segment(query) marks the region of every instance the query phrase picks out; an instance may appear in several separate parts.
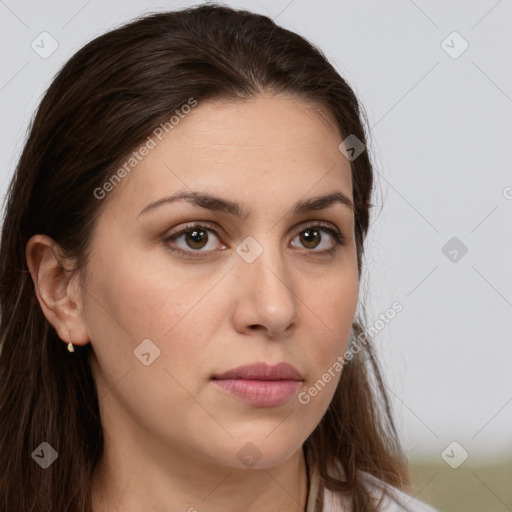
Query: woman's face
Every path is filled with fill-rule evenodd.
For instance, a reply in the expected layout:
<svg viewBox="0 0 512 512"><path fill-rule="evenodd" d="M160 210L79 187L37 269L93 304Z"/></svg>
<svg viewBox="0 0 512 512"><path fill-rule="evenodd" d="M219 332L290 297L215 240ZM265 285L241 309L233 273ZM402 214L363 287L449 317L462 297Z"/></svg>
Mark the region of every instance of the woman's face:
<svg viewBox="0 0 512 512"><path fill-rule="evenodd" d="M351 164L338 149L342 138L327 115L321 116L307 103L294 97L264 94L249 100L200 103L166 135L151 150L108 195L93 238L91 256L84 276L83 323L94 350L92 362L105 432L135 450L151 446L160 456L185 454L205 462L232 467L273 467L295 454L325 414L341 374L333 365L345 351L357 304L358 280L353 209L338 199L297 209L315 199L336 193L352 201ZM197 200L183 199L153 204L176 194L196 194ZM219 378L232 369L255 364L257 368ZM296 375L271 367L282 362L294 367ZM342 233L347 245L336 244L335 232ZM317 382L317 392L307 392ZM330 369L331 378L321 378Z"/></svg>

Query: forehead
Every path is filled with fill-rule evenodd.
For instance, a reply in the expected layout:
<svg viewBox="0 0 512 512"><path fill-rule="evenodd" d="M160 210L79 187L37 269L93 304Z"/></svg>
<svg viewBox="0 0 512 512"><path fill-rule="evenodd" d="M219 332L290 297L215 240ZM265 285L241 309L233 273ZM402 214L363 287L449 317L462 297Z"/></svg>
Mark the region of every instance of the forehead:
<svg viewBox="0 0 512 512"><path fill-rule="evenodd" d="M200 102L187 114L181 116L170 132L159 139L152 135L153 146L114 190L111 198L118 208L139 211L148 203L163 195L181 190L214 192L224 196L237 196L237 200L255 204L258 198L287 196L324 193L335 187L342 190L348 197L352 197L350 162L338 150L342 138L331 114L294 96L264 94L250 99L225 100Z"/></svg>

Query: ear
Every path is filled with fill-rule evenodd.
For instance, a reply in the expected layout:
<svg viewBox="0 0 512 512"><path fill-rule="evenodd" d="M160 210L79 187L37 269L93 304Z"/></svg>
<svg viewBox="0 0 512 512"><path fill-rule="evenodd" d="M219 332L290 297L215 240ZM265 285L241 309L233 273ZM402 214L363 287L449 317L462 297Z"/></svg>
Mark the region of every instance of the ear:
<svg viewBox="0 0 512 512"><path fill-rule="evenodd" d="M75 345L84 345L90 341L84 320L83 304L79 282L79 273L70 271L73 267L73 261L63 257L60 247L54 240L45 235L35 235L28 242L26 248L27 263L34 283L37 297L45 317L52 325L61 339L67 344L71 341Z"/></svg>

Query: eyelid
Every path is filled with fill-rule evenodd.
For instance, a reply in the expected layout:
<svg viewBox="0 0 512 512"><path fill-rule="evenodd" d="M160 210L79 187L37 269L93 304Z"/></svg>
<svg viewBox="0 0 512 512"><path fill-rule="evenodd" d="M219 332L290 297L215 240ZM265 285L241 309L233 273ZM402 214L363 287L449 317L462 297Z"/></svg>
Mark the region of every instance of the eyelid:
<svg viewBox="0 0 512 512"><path fill-rule="evenodd" d="M330 222L328 222L320 220L315 220L311 221L306 221L300 224L294 228L294 230L298 230L298 233L309 227L322 227L331 229L337 231L341 233L341 230L338 229L336 225Z"/></svg>
<svg viewBox="0 0 512 512"><path fill-rule="evenodd" d="M191 230L201 228L206 228L213 231L217 234L217 230L220 228L217 225L207 221L193 221L195 222L186 223L179 229L166 235L166 240L167 240Z"/></svg>

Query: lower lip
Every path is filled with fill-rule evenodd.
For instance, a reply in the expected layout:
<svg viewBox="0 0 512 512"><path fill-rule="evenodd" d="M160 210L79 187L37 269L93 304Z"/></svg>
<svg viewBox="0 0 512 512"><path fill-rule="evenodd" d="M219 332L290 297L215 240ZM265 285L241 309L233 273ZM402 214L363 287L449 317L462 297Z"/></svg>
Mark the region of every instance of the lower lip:
<svg viewBox="0 0 512 512"><path fill-rule="evenodd" d="M258 407L274 407L282 404L298 391L301 385L301 381L289 380L279 380L271 381L240 379L221 379L211 381L223 390L240 398L251 405Z"/></svg>

